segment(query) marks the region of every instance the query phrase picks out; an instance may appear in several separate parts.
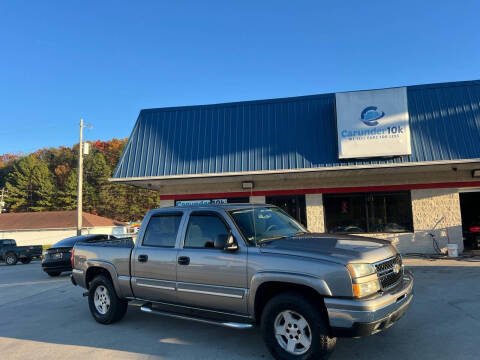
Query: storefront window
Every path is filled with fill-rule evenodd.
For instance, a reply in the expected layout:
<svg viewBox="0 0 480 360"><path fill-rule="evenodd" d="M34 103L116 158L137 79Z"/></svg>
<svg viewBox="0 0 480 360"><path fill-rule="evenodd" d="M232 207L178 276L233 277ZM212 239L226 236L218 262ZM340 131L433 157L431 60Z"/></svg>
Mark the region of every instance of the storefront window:
<svg viewBox="0 0 480 360"><path fill-rule="evenodd" d="M306 226L306 208L305 195L291 195L287 196L266 196L266 203L277 206L281 208L288 214L294 218L298 221L303 225Z"/></svg>
<svg viewBox="0 0 480 360"><path fill-rule="evenodd" d="M413 227L411 201L410 191L404 191L402 192L353 193L351 194L324 194L324 202L326 229L329 233L382 233L413 232Z"/></svg>

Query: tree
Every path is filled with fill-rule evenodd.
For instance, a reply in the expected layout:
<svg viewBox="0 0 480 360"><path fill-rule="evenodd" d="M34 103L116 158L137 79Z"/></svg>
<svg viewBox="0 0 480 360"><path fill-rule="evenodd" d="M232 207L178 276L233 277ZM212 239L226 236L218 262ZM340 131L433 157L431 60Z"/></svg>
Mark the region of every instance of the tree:
<svg viewBox="0 0 480 360"><path fill-rule="evenodd" d="M98 151L95 151L84 157L84 175L85 179L84 186L84 208L86 211L98 213L98 208L101 204L100 195L101 188L108 180L111 174L110 168L107 164L105 159L102 153Z"/></svg>
<svg viewBox="0 0 480 360"><path fill-rule="evenodd" d="M3 188L5 185L6 179L8 175L13 169L14 164L15 162L19 157L19 155L15 154L3 154L5 155L0 155L0 188Z"/></svg>
<svg viewBox="0 0 480 360"><path fill-rule="evenodd" d="M160 199L159 193L151 190L141 189L128 185L108 182L103 185L100 194L100 206L98 209L98 214L104 216L122 221L136 221L142 219L147 211L157 206Z"/></svg>
<svg viewBox="0 0 480 360"><path fill-rule="evenodd" d="M41 211L53 209L53 198L54 192L53 177L46 163L34 155L29 155L19 159L14 165L12 171L7 175L6 187L8 191L7 206L12 211Z"/></svg>
<svg viewBox="0 0 480 360"><path fill-rule="evenodd" d="M77 183L78 143L72 147L43 148L27 156L23 156L8 154L0 156L0 185L7 182L9 191L6 208L13 212L53 210L71 210L77 208ZM106 141L99 140L92 142L92 151L84 157L84 210L96 214L118 220L127 221L142 219L146 212L157 205L159 201L159 194L154 191L136 188L128 185L108 182L108 178L112 176L128 139L114 139Z"/></svg>
<svg viewBox="0 0 480 360"><path fill-rule="evenodd" d="M78 171L75 169L69 171L66 175L63 174L60 176L64 177L64 181L61 184L56 193L55 200L55 208L58 210L71 210L76 209L77 205L77 183L78 185L77 177Z"/></svg>

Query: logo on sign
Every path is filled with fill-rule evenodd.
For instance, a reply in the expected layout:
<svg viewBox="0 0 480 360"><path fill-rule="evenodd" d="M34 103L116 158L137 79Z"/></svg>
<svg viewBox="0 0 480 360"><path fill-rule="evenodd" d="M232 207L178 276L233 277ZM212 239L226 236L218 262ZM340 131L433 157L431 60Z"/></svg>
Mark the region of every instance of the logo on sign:
<svg viewBox="0 0 480 360"><path fill-rule="evenodd" d="M370 126L376 126L379 124L377 120L378 120L384 116L385 114L382 110L382 112L377 111L377 107L375 106L367 106L361 113L361 120L365 125Z"/></svg>

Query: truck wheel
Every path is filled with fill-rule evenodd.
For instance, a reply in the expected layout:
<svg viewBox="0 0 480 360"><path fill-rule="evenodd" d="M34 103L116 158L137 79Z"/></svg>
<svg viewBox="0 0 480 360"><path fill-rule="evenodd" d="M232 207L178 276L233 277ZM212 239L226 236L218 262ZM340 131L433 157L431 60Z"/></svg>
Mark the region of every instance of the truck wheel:
<svg viewBox="0 0 480 360"><path fill-rule="evenodd" d="M8 265L16 265L18 259L15 253L8 253L5 258L5 263Z"/></svg>
<svg viewBox="0 0 480 360"><path fill-rule="evenodd" d="M276 296L269 301L265 307L261 319L261 327L264 340L273 357L277 359L299 359L303 360L312 359L327 359L333 350L336 343L336 338L329 338L329 333L328 322L320 307L308 298L298 293L285 293Z"/></svg>
<svg viewBox="0 0 480 360"><path fill-rule="evenodd" d="M56 277L60 275L62 273L60 272L47 272L47 274L51 277Z"/></svg>
<svg viewBox="0 0 480 360"><path fill-rule="evenodd" d="M33 260L30 258L21 258L20 261L24 264L28 264Z"/></svg>
<svg viewBox="0 0 480 360"><path fill-rule="evenodd" d="M118 297L110 280L105 275L99 275L90 283L89 294L89 308L95 320L100 323L105 324L110 324L122 319L126 312L128 307L128 302L125 300Z"/></svg>

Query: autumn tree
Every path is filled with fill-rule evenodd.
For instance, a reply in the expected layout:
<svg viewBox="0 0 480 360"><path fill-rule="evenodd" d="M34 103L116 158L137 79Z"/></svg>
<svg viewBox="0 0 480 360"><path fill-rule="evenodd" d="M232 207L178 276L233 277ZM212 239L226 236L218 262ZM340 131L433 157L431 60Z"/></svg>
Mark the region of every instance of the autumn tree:
<svg viewBox="0 0 480 360"><path fill-rule="evenodd" d="M8 155L0 156L0 185L6 183L9 190L8 204L9 210L15 212L28 211L71 210L77 207L77 181L78 143L72 147L46 148L40 149L28 156ZM92 142L91 152L84 157L84 184L83 198L84 210L96 214L118 220L127 221L141 219L148 210L157 206L159 201L159 194L154 191L132 187L127 185L107 181L112 175L117 165L128 139L114 139L106 141L99 140Z"/></svg>

